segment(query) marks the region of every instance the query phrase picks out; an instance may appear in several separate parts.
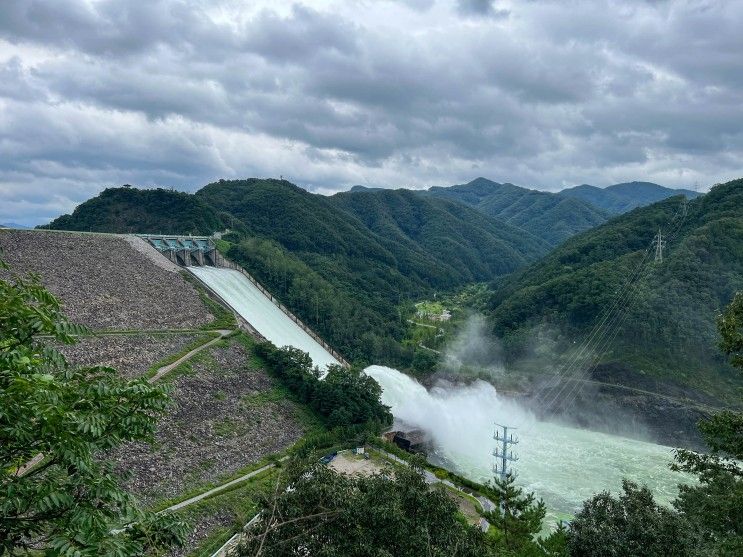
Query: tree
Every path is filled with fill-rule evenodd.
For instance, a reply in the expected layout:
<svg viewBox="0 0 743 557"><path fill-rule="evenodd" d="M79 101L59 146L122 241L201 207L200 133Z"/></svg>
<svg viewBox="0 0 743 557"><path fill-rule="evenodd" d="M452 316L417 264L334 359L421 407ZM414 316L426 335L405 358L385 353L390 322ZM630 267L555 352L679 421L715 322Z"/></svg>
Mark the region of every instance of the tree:
<svg viewBox="0 0 743 557"><path fill-rule="evenodd" d="M585 502L582 509L571 522L568 546L570 555L576 557L616 557L627 555L642 557L664 557L694 555L695 542L688 524L677 513L656 504L651 493L647 487L639 487L626 479L623 483L623 493L616 498L607 492L602 492Z"/></svg>
<svg viewBox="0 0 743 557"><path fill-rule="evenodd" d="M538 555L542 554L534 538L541 530L546 511L545 505L542 500L536 501L533 492L525 495L522 488L515 486L515 477L511 474L507 474L504 479L495 478L493 493L496 508L486 516L495 530L495 544L499 554L512 555Z"/></svg>
<svg viewBox="0 0 743 557"><path fill-rule="evenodd" d="M238 556L257 556L311 555L315 557L353 557L357 556L400 557L447 557L488 555L483 535L479 529L459 521L456 505L441 489L429 489L418 465L398 468L392 473L351 477L339 474L327 467L316 463L309 465L299 462L290 466L282 482L278 483L274 492L263 501L263 516L238 549Z"/></svg>
<svg viewBox="0 0 743 557"><path fill-rule="evenodd" d="M743 555L743 468L740 463L743 458L743 414L728 411L717 414L699 424L699 428L710 450L707 454L681 449L677 450L672 469L693 474L698 478L695 484L679 485L679 495L673 503L674 510L657 506L647 488L640 488L629 482L624 482L624 493L618 500L603 492L585 503L583 509L571 524L568 538L571 555L700 555ZM739 292L718 320L721 350L730 356L732 365L743 370L743 294Z"/></svg>
<svg viewBox="0 0 743 557"><path fill-rule="evenodd" d="M740 463L743 459L743 414L725 410L700 423L700 430L710 450L710 454L701 454L686 450L677 450L674 468L695 474L699 480L697 484L680 486L680 495L673 505L702 533L705 546L718 554L729 555L743 555L743 468ZM733 366L743 371L743 292L738 292L731 303L718 319L718 328L721 338L720 347L730 358Z"/></svg>
<svg viewBox="0 0 743 557"><path fill-rule="evenodd" d="M71 323L61 314L59 301L42 286L37 275L24 278L11 274L8 280L0 280L0 553L22 554L43 551L48 555L112 556L141 555L152 549L180 541L184 535L184 524L170 517L153 515L139 510L132 496L120 487L110 466L100 460L101 453L126 441L151 439L157 418L166 407L168 397L162 388L150 385L144 380L122 381L112 369L102 367L78 368L69 365L54 343L73 344L76 336L87 332L85 328ZM7 274L8 268L0 259L0 266Z"/></svg>
<svg viewBox="0 0 743 557"><path fill-rule="evenodd" d="M392 416L388 407L381 403L381 388L377 382L357 368L348 368L338 365L330 365L324 378L320 380L318 370L307 353L292 347L276 348L270 341L258 343L256 351L267 363L269 367L299 399L308 404L320 414L328 419L328 425L332 427L360 426L378 432L381 426L392 424Z"/></svg>
<svg viewBox="0 0 743 557"><path fill-rule="evenodd" d="M731 364L739 369L743 370L743 292L737 292L732 301L726 309L718 318L717 325L721 338L720 349L731 358Z"/></svg>

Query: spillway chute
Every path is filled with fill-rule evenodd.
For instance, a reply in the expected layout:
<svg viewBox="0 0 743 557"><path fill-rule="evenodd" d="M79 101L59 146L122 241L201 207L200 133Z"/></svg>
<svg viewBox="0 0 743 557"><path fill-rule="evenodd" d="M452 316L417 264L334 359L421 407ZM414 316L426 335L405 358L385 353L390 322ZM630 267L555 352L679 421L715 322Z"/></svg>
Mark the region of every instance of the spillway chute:
<svg viewBox="0 0 743 557"><path fill-rule="evenodd" d="M310 354L314 365L324 372L329 365L340 365L341 363L321 344L261 289L244 274L237 270L228 268L203 266L205 267L188 267L188 270L220 297L261 335L278 347L292 346Z"/></svg>

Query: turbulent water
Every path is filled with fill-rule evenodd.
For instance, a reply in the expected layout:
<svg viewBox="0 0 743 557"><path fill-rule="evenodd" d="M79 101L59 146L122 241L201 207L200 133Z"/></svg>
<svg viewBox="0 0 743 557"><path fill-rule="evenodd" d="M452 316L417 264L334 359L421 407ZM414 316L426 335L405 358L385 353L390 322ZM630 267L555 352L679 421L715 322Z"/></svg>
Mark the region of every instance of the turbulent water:
<svg viewBox="0 0 743 557"><path fill-rule="evenodd" d="M475 481L483 481L492 478L493 452L496 443L493 439L495 423L515 426L521 442L513 447L520 459L514 466L518 483L544 500L548 508L548 520L569 518L580 508L582 501L603 490L618 493L623 477L647 485L653 492L659 502L668 503L677 494L677 484L686 478L669 470L668 464L672 459L672 449L661 445L539 421L513 401L498 397L493 385L480 381L467 386L440 386L428 391L413 379L396 370L381 366L370 366L364 371L383 387L382 401L391 407L395 419L427 432L435 448L435 456L447 463L449 468Z"/></svg>

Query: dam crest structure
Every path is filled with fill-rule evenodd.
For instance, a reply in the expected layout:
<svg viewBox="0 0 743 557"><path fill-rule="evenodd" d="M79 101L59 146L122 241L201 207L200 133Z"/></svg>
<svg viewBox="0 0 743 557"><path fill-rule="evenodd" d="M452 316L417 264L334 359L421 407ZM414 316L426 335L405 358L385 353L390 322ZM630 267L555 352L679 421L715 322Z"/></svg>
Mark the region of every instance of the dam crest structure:
<svg viewBox="0 0 743 557"><path fill-rule="evenodd" d="M349 363L332 347L303 322L242 267L224 257L217 249L212 237L153 234L136 234L173 263L187 270L217 299L236 314L250 332L280 347L288 345L309 353L314 363L324 375L326 367L333 364L350 367Z"/></svg>

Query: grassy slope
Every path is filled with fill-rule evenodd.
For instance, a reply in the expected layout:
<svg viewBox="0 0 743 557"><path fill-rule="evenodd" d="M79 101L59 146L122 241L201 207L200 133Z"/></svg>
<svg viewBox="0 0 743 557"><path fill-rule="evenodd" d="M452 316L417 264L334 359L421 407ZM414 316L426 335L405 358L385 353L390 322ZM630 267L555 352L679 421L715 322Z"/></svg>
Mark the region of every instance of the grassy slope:
<svg viewBox="0 0 743 557"><path fill-rule="evenodd" d="M637 302L631 306L606 359L624 362L651 375L670 378L725 396L734 383L734 376L718 353L714 317L738 289L743 289L743 179L714 187L710 193L689 203L688 213L678 234L667 246L664 263L655 267L639 287ZM495 293L491 306L491 313L497 332L504 337L508 353L514 359L526 352L533 337L534 327L545 323L565 334L566 339L583 339L602 310L614 300L615 293L651 241L660 226L669 231L674 225L668 225L681 204L677 197L625 214L596 229L574 237L542 260L505 281Z"/></svg>

